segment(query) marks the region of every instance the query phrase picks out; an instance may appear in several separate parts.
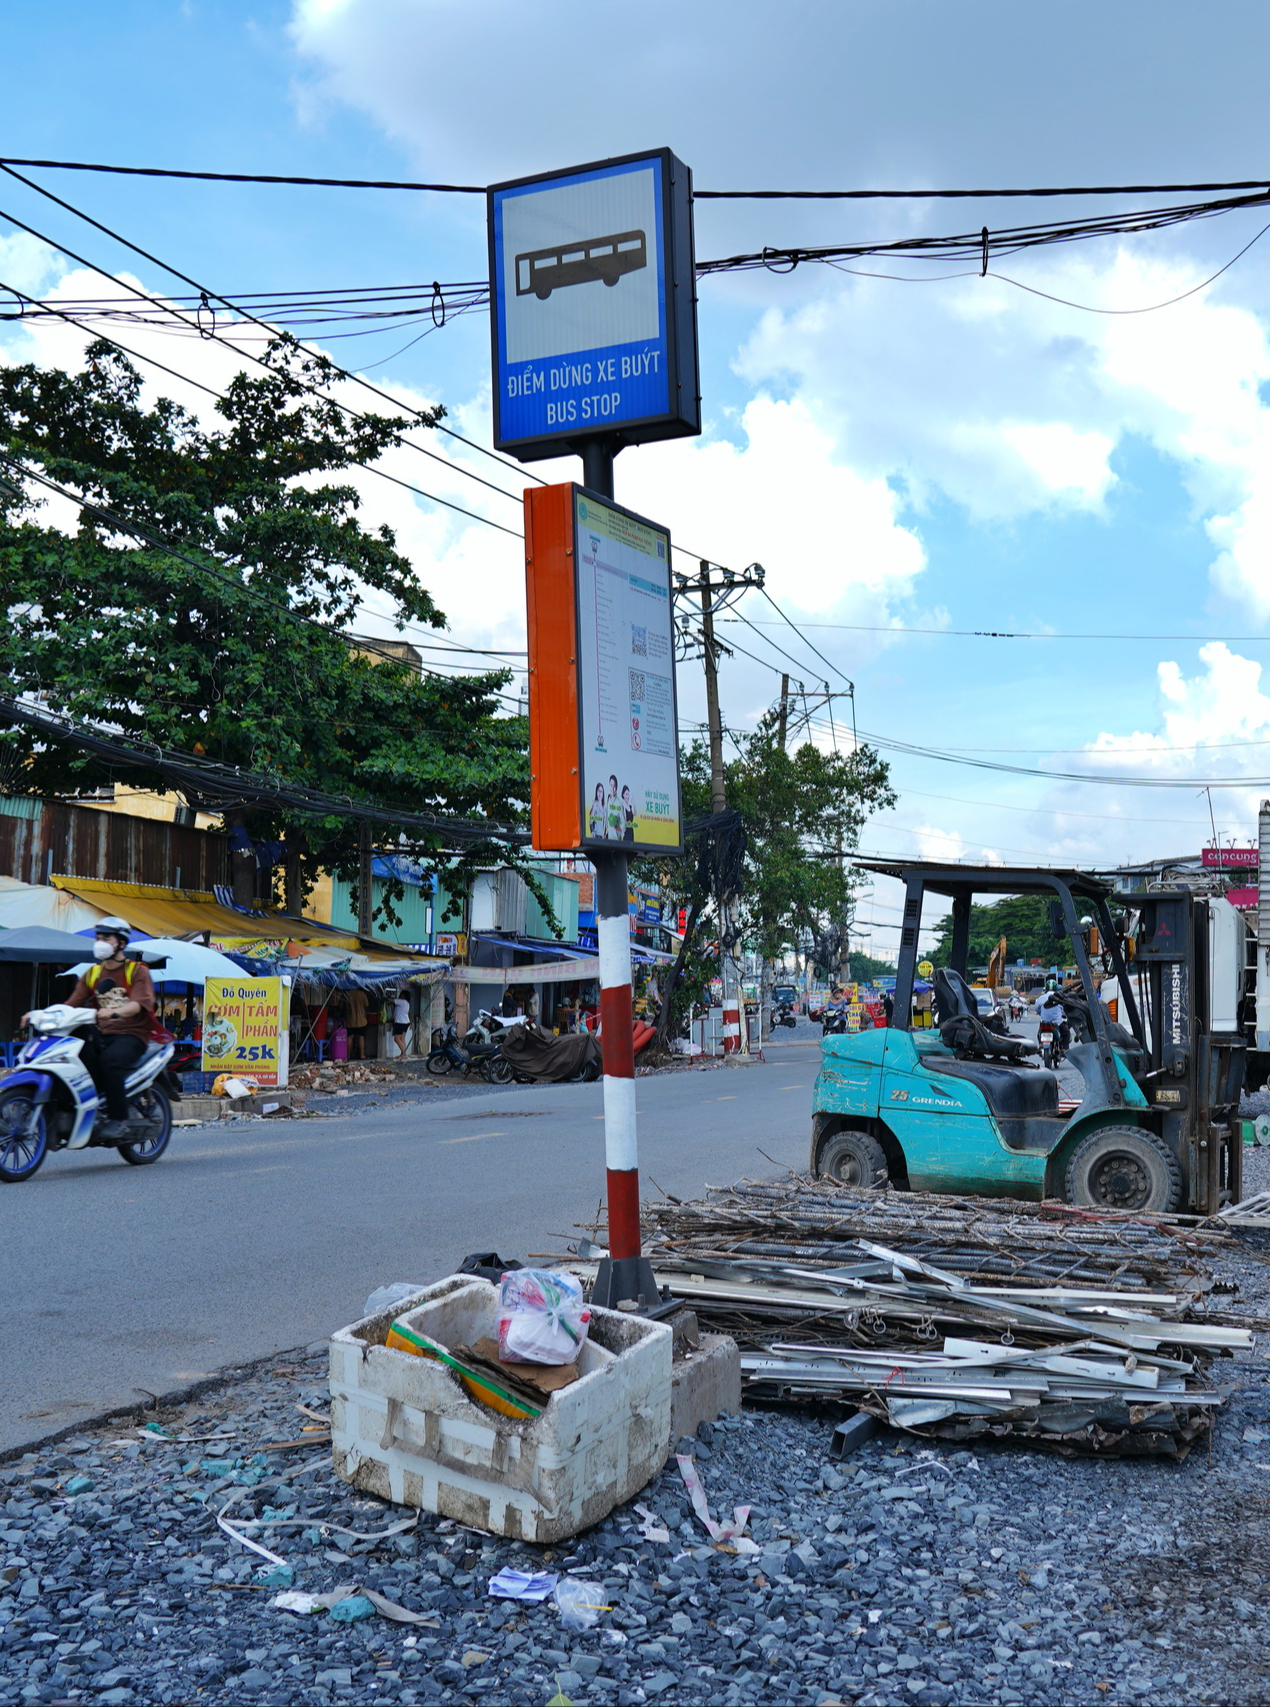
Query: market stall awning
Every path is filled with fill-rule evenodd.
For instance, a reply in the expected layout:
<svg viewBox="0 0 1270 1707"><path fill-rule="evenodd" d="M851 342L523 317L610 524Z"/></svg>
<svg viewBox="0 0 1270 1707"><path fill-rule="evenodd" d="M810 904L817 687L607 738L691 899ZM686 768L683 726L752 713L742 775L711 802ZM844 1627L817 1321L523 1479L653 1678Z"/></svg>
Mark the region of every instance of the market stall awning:
<svg viewBox="0 0 1270 1707"><path fill-rule="evenodd" d="M587 959L593 957L595 950L557 942L553 940L504 938L487 932L473 932L471 940L473 945L480 943L508 948L521 952L548 955L559 958Z"/></svg>
<svg viewBox="0 0 1270 1707"><path fill-rule="evenodd" d="M81 960L86 943L83 938L73 933L60 931L44 926L30 926L0 932L0 962L14 962L28 964L69 964Z"/></svg>
<svg viewBox="0 0 1270 1707"><path fill-rule="evenodd" d="M126 917L138 933L167 937L207 931L212 947L250 953L255 945L263 947L259 958L275 958L281 945L293 942L308 946L325 945L356 952L361 948L358 937L326 924L275 914L250 915L222 906L211 893L56 875L49 880L53 886L86 903Z"/></svg>
<svg viewBox="0 0 1270 1707"><path fill-rule="evenodd" d="M443 974L447 982L506 987L519 984L555 984L598 979L600 974L599 957L579 960L559 961L546 964L505 968L465 965L455 965Z"/></svg>
<svg viewBox="0 0 1270 1707"><path fill-rule="evenodd" d="M32 885L10 877L0 876L0 929L9 930L32 926L41 926L72 933L91 929L107 909L91 905L55 888L45 885Z"/></svg>
<svg viewBox="0 0 1270 1707"><path fill-rule="evenodd" d="M137 958L148 967L156 985L204 986L208 978L241 978L242 970L237 963L218 951L187 941L162 938L149 938L141 941L135 941L129 951L129 958ZM71 973L82 974L93 962L87 961L69 969Z"/></svg>

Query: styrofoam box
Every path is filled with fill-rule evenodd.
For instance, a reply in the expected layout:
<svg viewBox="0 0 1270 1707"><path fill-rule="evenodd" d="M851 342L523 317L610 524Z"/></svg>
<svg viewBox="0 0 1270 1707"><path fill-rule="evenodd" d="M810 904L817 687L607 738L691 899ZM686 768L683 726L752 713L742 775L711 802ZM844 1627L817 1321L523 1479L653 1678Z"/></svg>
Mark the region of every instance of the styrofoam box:
<svg viewBox="0 0 1270 1707"><path fill-rule="evenodd" d="M508 1419L472 1399L445 1365L386 1347L387 1329L396 1318L449 1349L497 1334L498 1288L478 1277L452 1275L379 1314L336 1332L330 1340L331 1429L335 1472L355 1486L378 1496L434 1512L494 1533L544 1543L571 1536L593 1525L640 1490L664 1466L669 1448L673 1335L667 1324L593 1307L578 1380L552 1396L537 1420Z"/></svg>

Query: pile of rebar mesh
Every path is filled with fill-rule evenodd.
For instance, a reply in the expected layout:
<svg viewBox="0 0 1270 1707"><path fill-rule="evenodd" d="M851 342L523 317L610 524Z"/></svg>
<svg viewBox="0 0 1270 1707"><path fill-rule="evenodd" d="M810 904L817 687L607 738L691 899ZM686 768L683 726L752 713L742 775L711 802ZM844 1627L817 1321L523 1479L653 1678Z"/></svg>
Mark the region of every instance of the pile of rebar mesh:
<svg viewBox="0 0 1270 1707"><path fill-rule="evenodd" d="M978 1283L1024 1287L1112 1285L1126 1291L1165 1290L1198 1294L1212 1284L1204 1258L1230 1243L1220 1230L1200 1230L1166 1218L1146 1220L1007 1199L961 1198L910 1192L856 1193L828 1182L793 1176L785 1182L744 1181L726 1188L711 1187L704 1198L684 1203L669 1199L643 1206L645 1248L668 1257L775 1260L808 1268L832 1267L851 1257L860 1239L873 1240Z"/></svg>
<svg viewBox="0 0 1270 1707"><path fill-rule="evenodd" d="M866 1194L792 1175L787 1181L709 1188L702 1200L649 1203L642 1214L646 1249L661 1288L693 1309L703 1330L730 1334L742 1348L743 1389L750 1400L846 1400L902 1429L949 1438L1013 1437L1066 1452L1184 1455L1207 1431L1226 1393L1207 1378L1213 1357L1251 1348L1251 1332L1208 1307L1214 1280L1204 1259L1229 1243L1227 1234L1164 1217L1147 1220L1013 1201L891 1193Z"/></svg>

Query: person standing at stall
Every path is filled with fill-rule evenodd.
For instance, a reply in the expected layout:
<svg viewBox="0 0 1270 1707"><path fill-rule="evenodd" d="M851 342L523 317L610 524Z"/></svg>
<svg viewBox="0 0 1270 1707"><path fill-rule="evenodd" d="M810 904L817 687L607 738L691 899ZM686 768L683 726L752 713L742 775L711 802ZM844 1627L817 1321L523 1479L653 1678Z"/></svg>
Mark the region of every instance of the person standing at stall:
<svg viewBox="0 0 1270 1707"><path fill-rule="evenodd" d="M405 994L399 993L392 1001L392 1037L397 1046L400 1059L406 1059L410 1014L409 1000Z"/></svg>
<svg viewBox="0 0 1270 1707"><path fill-rule="evenodd" d="M366 1056L366 1034L368 1022L368 1007L366 995L362 989L354 988L344 992L345 1016L349 1039L349 1058L365 1060Z"/></svg>

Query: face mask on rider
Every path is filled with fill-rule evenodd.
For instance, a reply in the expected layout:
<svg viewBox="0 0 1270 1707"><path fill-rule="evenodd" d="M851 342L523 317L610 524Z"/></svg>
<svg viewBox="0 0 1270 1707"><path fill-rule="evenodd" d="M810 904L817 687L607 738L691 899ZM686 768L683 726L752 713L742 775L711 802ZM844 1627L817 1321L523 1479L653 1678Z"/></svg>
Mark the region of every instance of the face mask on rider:
<svg viewBox="0 0 1270 1707"><path fill-rule="evenodd" d="M96 961L103 962L112 958L116 951L115 944L111 939L98 938L94 941L93 950L93 956Z"/></svg>

